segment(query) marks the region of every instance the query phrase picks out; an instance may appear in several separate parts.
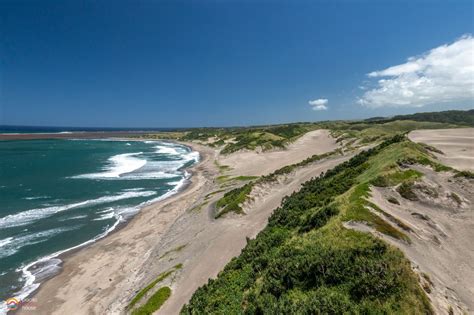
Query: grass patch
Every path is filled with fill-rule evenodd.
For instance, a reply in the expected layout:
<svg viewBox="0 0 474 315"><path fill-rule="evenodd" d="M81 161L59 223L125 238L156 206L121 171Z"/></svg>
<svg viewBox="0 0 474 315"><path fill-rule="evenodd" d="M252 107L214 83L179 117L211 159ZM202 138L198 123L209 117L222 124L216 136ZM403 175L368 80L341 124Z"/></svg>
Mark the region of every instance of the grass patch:
<svg viewBox="0 0 474 315"><path fill-rule="evenodd" d="M143 289L137 293L133 299L131 301L126 308L127 309L132 309L149 291L158 283L162 281L172 274L175 271L182 268L182 264L178 264L171 269L162 273L153 281ZM136 313L139 314L145 314L143 313Z"/></svg>
<svg viewBox="0 0 474 315"><path fill-rule="evenodd" d="M225 165L221 164L216 160L214 160L214 163L215 165L218 169L221 174L232 169L230 166Z"/></svg>
<svg viewBox="0 0 474 315"><path fill-rule="evenodd" d="M210 202L208 201L204 201L204 202L199 205L198 205L194 207L189 210L191 212L200 212L204 206L205 206Z"/></svg>
<svg viewBox="0 0 474 315"><path fill-rule="evenodd" d="M460 178L460 177L468 179L474 179L474 173L470 171L459 171L453 176L456 178Z"/></svg>
<svg viewBox="0 0 474 315"><path fill-rule="evenodd" d="M345 212L345 216L343 217L343 221L353 221L364 222L381 233L403 241L410 242L410 240L408 236L394 227L379 216L373 213L368 209L369 207L384 214L388 217L390 216L372 203L367 200L370 196L370 190L368 182L357 186L351 190L349 194L341 199L341 204Z"/></svg>
<svg viewBox="0 0 474 315"><path fill-rule="evenodd" d="M453 192L451 192L450 197L452 199L456 202L458 206L462 204L462 200L460 196Z"/></svg>
<svg viewBox="0 0 474 315"><path fill-rule="evenodd" d="M223 184L230 180L230 175L222 175L217 177L216 176L216 180L219 184Z"/></svg>
<svg viewBox="0 0 474 315"><path fill-rule="evenodd" d="M222 189L215 191L207 194L205 197L205 199L208 199L214 195L219 193L225 191L225 189Z"/></svg>
<svg viewBox="0 0 474 315"><path fill-rule="evenodd" d="M243 210L240 205L242 203L246 200L248 195L251 191L253 184L249 183L241 187L232 190L224 194L222 198L217 201L216 206L218 211L215 217L216 219L219 218L225 214L230 212L234 212L239 214L243 214Z"/></svg>
<svg viewBox="0 0 474 315"><path fill-rule="evenodd" d="M444 155L444 152L443 152L435 147L427 144L425 143L420 143L422 142L418 143L423 146L426 150L437 153L443 155Z"/></svg>
<svg viewBox="0 0 474 315"><path fill-rule="evenodd" d="M184 249L187 245L188 244L182 244L184 245L177 246L177 247L170 250L166 252L158 258L161 259L167 256L172 253L179 252ZM177 266L175 266L174 269L177 269Z"/></svg>
<svg viewBox="0 0 474 315"><path fill-rule="evenodd" d="M132 311L132 315L147 315L151 314L159 309L170 296L171 294L171 289L168 287L162 287L154 293L146 303L138 308L138 309Z"/></svg>
<svg viewBox="0 0 474 315"><path fill-rule="evenodd" d="M422 177L422 173L415 170L409 169L410 170L392 172L388 174L384 175L378 176L371 182L373 186L380 187L384 187L395 186L401 183L410 181L410 182Z"/></svg>
<svg viewBox="0 0 474 315"><path fill-rule="evenodd" d="M244 181L248 181L252 180L257 179L260 177L258 176L239 176L231 178L231 180Z"/></svg>

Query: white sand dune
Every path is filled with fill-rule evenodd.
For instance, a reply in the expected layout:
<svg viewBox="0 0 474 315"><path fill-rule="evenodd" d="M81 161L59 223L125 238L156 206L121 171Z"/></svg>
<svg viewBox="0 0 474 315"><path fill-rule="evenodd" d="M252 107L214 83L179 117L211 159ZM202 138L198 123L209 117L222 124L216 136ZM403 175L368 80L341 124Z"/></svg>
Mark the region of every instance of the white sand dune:
<svg viewBox="0 0 474 315"><path fill-rule="evenodd" d="M278 150L274 150L266 152L242 151L219 157L219 163L229 166L233 169L229 172L232 175L247 175L256 176L268 174L284 166L299 162L310 156L331 151L339 147L335 139L331 137L328 130L317 130L306 133L294 142L289 145L287 149Z"/></svg>
<svg viewBox="0 0 474 315"><path fill-rule="evenodd" d="M442 151L444 154L435 153L439 160L445 164L459 170L474 170L474 128L461 128L457 129L447 129L425 130L418 130L410 132L409 137L411 141L425 143L434 147Z"/></svg>

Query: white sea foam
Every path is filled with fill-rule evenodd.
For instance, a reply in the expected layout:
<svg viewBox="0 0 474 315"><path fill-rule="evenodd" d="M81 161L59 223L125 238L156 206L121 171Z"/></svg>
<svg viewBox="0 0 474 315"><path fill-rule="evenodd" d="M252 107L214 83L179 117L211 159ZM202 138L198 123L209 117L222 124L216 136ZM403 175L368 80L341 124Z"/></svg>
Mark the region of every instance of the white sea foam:
<svg viewBox="0 0 474 315"><path fill-rule="evenodd" d="M26 246L35 244L40 243L45 241L52 236L56 235L63 232L73 230L78 228L81 226L74 226L72 227L56 228L38 232L31 234L22 234L18 236L8 238L0 241L0 259L14 254L23 247Z"/></svg>
<svg viewBox="0 0 474 315"><path fill-rule="evenodd" d="M73 247L64 250L58 251L52 254L39 259L26 265L20 267L15 271L22 272L22 276L25 280L25 283L23 287L20 291L15 293L15 297L20 300L23 300L36 290L40 285L36 280L40 280L50 276L56 273L60 270L60 266L61 260L57 258L60 255L69 251L74 250L95 242L104 237L114 230L123 219L119 218L113 225L109 227L107 226L103 232L92 239ZM5 303L0 306L0 314L6 314L7 310Z"/></svg>
<svg viewBox="0 0 474 315"><path fill-rule="evenodd" d="M30 196L32 197L28 197L22 198L26 200L31 200L44 199L51 198L48 196Z"/></svg>
<svg viewBox="0 0 474 315"><path fill-rule="evenodd" d="M116 155L109 158L109 164L103 172L96 173L86 174L75 176L72 178L87 178L91 179L112 178L118 178L124 174L130 173L143 167L147 162L145 159L137 158L136 156L141 154L144 152L138 152L136 153L128 153Z"/></svg>
<svg viewBox="0 0 474 315"><path fill-rule="evenodd" d="M100 218L116 218L116 222L94 238L76 246L57 252L20 267L16 270L22 273L25 283L21 291L16 293L16 298L24 299L37 289L44 278L59 271L61 260L57 258L61 254L90 244L106 236L128 217L133 215L145 206L169 197L177 193L184 185L190 176L188 172L180 170L191 161L198 162L200 157L198 152L190 151L182 147L171 144L165 144L161 147L167 147L161 152L177 159L172 161L148 161L136 156L143 153L130 153L118 155L109 159L110 164L103 172L92 175L100 174L100 176L82 178L107 179L127 179L166 178L181 177L181 180L170 183L175 186L163 195L133 207L109 208L98 213ZM12 226L24 225L65 210L110 202L123 199L156 194L155 192L145 191L141 188L126 189L122 194L114 196L104 197L69 205L28 210L19 214L0 218L0 228ZM158 141L145 141L145 143L162 143ZM0 305L0 315L2 312L2 305ZM137 160L141 160L139 168Z"/></svg>
<svg viewBox="0 0 474 315"><path fill-rule="evenodd" d="M1 240L0 241L0 250L3 250L4 247L9 244L13 241L13 237L8 237L8 238Z"/></svg>
<svg viewBox="0 0 474 315"><path fill-rule="evenodd" d="M178 152L177 148L166 146L159 145L159 146L154 147L157 149L156 152L156 153L161 154L178 155L182 154L184 152Z"/></svg>
<svg viewBox="0 0 474 315"><path fill-rule="evenodd" d="M99 198L66 205L32 209L0 218L0 228L6 228L27 225L40 219L48 217L56 213L72 209L95 205L108 203L120 200L139 197L147 197L157 194L153 191L147 191L135 192L131 191L129 192L124 192L120 194L111 196L104 196Z"/></svg>
<svg viewBox="0 0 474 315"><path fill-rule="evenodd" d="M76 216L68 217L60 219L57 220L59 221L64 221L73 220L86 218L89 216L85 215L78 215Z"/></svg>
<svg viewBox="0 0 474 315"><path fill-rule="evenodd" d="M111 157L108 161L109 163L102 172L77 175L72 177L73 178L111 180L115 180L119 179L124 180L162 179L182 176L181 169L190 162L199 162L199 152L190 151L185 147L171 143L152 141L144 141L144 143L153 144L158 144L155 148L155 153L166 155L173 160L167 161L157 161L147 160L146 156L143 152L119 154Z"/></svg>

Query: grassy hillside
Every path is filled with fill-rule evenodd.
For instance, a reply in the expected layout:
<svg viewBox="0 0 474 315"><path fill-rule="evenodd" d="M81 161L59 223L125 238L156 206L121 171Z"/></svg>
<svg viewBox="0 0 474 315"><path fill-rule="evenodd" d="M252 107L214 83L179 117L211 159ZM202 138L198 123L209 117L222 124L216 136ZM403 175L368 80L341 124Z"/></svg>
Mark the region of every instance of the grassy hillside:
<svg viewBox="0 0 474 315"><path fill-rule="evenodd" d="M222 148L221 154L227 154L244 149L253 150L259 148L263 150L270 150L274 148L282 148L309 131L317 129L328 129L341 140L352 138L361 140L362 143L378 142L389 138L396 134L419 129L452 128L466 126L474 127L474 110L464 111L451 110L443 112L421 113L410 115L401 115L390 118L378 117L357 121L343 121L305 122L287 124L263 126L216 128L197 128L172 132L166 132L144 135L139 137L150 139L172 139L184 141L195 141L202 142L214 147Z"/></svg>
<svg viewBox="0 0 474 315"><path fill-rule="evenodd" d="M371 119L367 119L366 121L372 121L374 122L391 120L389 121L402 120L422 121L427 122L435 122L453 124L463 125L467 126L474 127L474 109L465 111L459 110L453 110L437 112L433 112L417 113L409 115L398 115L391 118L385 118L375 117Z"/></svg>
<svg viewBox="0 0 474 315"><path fill-rule="evenodd" d="M326 123L324 127L332 131L332 135L340 140L353 138L355 139L359 139L362 144L382 141L400 133L406 133L414 130L423 129L434 129L457 128L459 125L436 122L425 122L406 120L397 120L392 121L373 123L360 121L358 122L334 122Z"/></svg>
<svg viewBox="0 0 474 315"><path fill-rule="evenodd" d="M408 163L419 163L436 165L423 147L409 141L400 135L387 140L376 147L360 154L320 176L305 183L299 191L284 199L280 207L275 210L266 228L253 240L249 240L241 255L233 259L218 276L196 291L189 303L182 310L182 314L337 314L345 313L360 314L432 314L428 300L407 260L400 251L369 234L346 229L342 223L348 220L364 221L369 225L381 232L409 242L409 237L368 210L366 197L369 193L369 184L381 181L380 176L385 176L387 182L397 182L419 175L405 172L401 165Z"/></svg>

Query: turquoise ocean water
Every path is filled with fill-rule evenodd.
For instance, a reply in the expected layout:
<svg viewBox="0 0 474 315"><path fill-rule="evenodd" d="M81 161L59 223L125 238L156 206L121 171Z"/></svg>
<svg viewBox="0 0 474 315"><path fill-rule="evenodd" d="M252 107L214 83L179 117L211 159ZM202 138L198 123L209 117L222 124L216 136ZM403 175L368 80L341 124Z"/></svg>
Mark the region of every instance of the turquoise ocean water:
<svg viewBox="0 0 474 315"><path fill-rule="evenodd" d="M173 143L154 141L82 140L25 140L21 141L0 141L0 301L13 296L24 298L38 287L42 280L59 271L61 261L56 257L63 251L95 241L109 233L121 223L129 219L145 205L173 194L184 184L188 176L186 168L197 162L200 156L187 147Z"/></svg>

